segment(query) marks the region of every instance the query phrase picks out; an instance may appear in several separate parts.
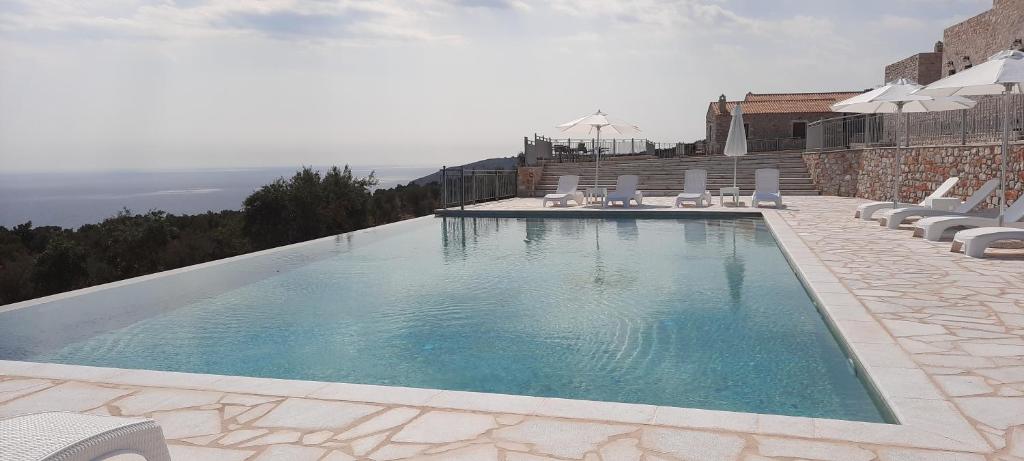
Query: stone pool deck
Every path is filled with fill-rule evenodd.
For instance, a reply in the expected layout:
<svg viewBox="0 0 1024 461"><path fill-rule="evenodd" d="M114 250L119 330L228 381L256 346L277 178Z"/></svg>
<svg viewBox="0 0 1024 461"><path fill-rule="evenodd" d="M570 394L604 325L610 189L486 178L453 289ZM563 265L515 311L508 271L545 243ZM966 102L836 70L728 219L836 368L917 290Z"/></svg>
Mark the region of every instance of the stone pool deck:
<svg viewBox="0 0 1024 461"><path fill-rule="evenodd" d="M152 417L162 424L175 460L497 460L514 461L561 460L614 461L811 459L816 460L1024 460L1024 251L1006 250L984 261L949 252L949 242L937 243L911 238L909 230L893 231L851 217L860 200L830 197L792 197L784 210L764 210L764 217L829 321L901 424L893 425L638 405L448 391L0 361L0 417L46 409ZM516 199L466 208L472 212L537 211L540 199ZM671 198L649 198L642 212L691 213L670 208ZM704 212L739 211L715 206Z"/></svg>

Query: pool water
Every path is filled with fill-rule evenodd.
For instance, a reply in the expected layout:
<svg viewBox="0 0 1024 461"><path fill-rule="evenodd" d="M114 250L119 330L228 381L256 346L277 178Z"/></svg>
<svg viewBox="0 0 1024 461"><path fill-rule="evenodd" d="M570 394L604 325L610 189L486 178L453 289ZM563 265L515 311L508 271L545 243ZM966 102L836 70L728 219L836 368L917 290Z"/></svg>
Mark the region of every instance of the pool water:
<svg viewBox="0 0 1024 461"><path fill-rule="evenodd" d="M191 296L183 282L156 310L124 324L62 342L5 348L18 359L102 366L450 389L870 421L884 420L760 217L713 219L625 219L429 218L403 224L398 230L340 238L207 269L187 286L215 283L220 274L250 273L247 280ZM0 321L10 331L31 320L30 307L9 322ZM116 314L85 323L97 328ZM120 287L106 292L109 303ZM61 309L75 309L73 297Z"/></svg>

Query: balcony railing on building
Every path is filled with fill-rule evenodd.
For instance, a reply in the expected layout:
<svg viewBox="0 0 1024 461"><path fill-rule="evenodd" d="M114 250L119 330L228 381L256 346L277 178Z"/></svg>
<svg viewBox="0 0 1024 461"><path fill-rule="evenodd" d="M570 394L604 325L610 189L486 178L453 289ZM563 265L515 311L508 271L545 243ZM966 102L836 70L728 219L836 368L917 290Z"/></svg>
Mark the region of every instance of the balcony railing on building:
<svg viewBox="0 0 1024 461"><path fill-rule="evenodd" d="M528 165L534 165L540 161L562 163L585 162L594 161L597 155L602 159L646 155L664 158L707 155L708 152L703 142L687 143L666 143L637 138L629 139L603 139L599 141L593 138L585 139L574 138L558 139L550 138L534 134L533 139L524 137L524 150L525 160Z"/></svg>
<svg viewBox="0 0 1024 461"><path fill-rule="evenodd" d="M772 152L800 150L804 150L806 145L806 138L796 137L791 137L787 138L753 139L747 139L747 153ZM713 143L707 147L708 155L721 155L724 144Z"/></svg>
<svg viewBox="0 0 1024 461"><path fill-rule="evenodd" d="M901 128L899 144L917 146L940 145L960 145L999 142L1002 138L1003 98L998 96L984 96L975 98L979 102L976 106L968 110L904 114L904 122L908 128L905 132ZM867 147L897 146L896 133L896 114L856 114L836 117L809 123L807 130L807 150L838 150ZM1024 140L1024 95L1014 95L1010 100L1010 141Z"/></svg>

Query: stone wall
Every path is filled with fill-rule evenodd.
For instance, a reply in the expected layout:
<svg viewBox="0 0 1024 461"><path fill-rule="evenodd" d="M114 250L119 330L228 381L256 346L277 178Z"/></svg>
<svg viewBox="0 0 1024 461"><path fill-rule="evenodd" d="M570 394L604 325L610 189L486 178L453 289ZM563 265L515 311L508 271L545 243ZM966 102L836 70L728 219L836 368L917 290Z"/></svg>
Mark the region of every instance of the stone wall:
<svg viewBox="0 0 1024 461"><path fill-rule="evenodd" d="M958 176L960 180L951 192L951 196L967 197L986 181L999 175L1001 154L999 145L988 145L946 146L922 146L905 149L902 155L900 197L901 201L918 202L928 195L949 176ZM896 149L887 147L825 152L821 153L807 152L803 157L813 180L824 194L880 200L890 200L893 181L892 174ZM1012 144L1009 158L1007 178L1007 199L1009 203L1021 196L1024 191L1024 144ZM987 199L986 206L995 207L998 203L997 196L993 195Z"/></svg>
<svg viewBox="0 0 1024 461"><path fill-rule="evenodd" d="M885 71L884 82L890 82L900 78L904 78L912 80L922 85L926 85L939 79L942 75L942 52L929 52L927 53L919 53L889 65L885 67Z"/></svg>
<svg viewBox="0 0 1024 461"><path fill-rule="evenodd" d="M821 113L794 113L744 114L744 121L748 126L747 139L769 139L790 138L793 134L793 122L801 121L808 123L819 120L844 115L836 112L825 112ZM720 154L726 142L732 114L718 115L708 114L707 119L708 142L714 146Z"/></svg>
<svg viewBox="0 0 1024 461"><path fill-rule="evenodd" d="M517 197L533 197L537 185L541 178L543 171L543 166L527 166L525 167L519 167L517 177Z"/></svg>
<svg viewBox="0 0 1024 461"><path fill-rule="evenodd" d="M994 0L992 9L945 29L943 36L944 47L942 62L952 61L957 71L963 70L963 57L968 56L974 65L982 63L990 56L998 51L1008 49L1016 38L1024 38L1024 0ZM948 68L944 68L944 75L948 74Z"/></svg>

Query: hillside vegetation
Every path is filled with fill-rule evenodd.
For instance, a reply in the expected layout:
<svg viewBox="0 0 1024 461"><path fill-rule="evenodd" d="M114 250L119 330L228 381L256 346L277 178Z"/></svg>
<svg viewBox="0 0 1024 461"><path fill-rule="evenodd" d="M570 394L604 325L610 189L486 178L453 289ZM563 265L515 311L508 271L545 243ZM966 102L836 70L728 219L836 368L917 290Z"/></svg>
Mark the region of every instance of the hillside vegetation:
<svg viewBox="0 0 1024 461"><path fill-rule="evenodd" d="M370 191L377 182L374 176L355 177L346 166L331 168L322 174L310 168L303 168L289 178L281 178L264 186L245 199L241 210L229 210L193 215L173 215L158 210L136 213L126 209L99 223L68 229L53 226L35 227L29 222L8 229L0 225L0 305L199 263L430 214L438 206L439 190L437 183L417 184Z"/></svg>

